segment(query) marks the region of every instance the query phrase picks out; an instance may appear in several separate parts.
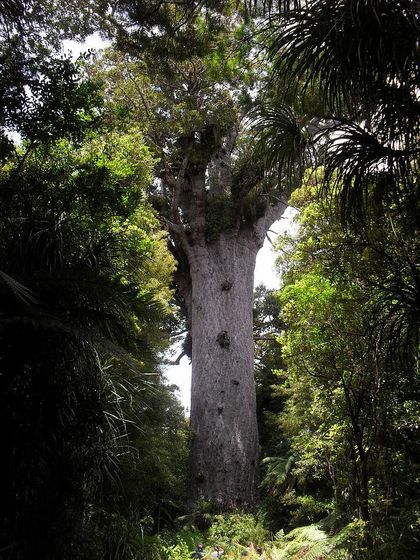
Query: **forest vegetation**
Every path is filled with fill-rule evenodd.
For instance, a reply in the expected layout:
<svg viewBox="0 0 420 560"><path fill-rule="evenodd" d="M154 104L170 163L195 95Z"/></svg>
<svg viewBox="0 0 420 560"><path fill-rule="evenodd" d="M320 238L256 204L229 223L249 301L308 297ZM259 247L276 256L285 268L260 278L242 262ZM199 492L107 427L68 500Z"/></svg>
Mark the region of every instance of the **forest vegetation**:
<svg viewBox="0 0 420 560"><path fill-rule="evenodd" d="M420 549L420 390L419 365L420 277L418 6L414 0L306 0L249 3L226 0L69 0L0 0L0 340L0 435L1 441L0 560L186 560L201 540L210 554L218 544L227 560L248 556L268 559L416 560ZM278 237L274 249L281 278L277 291L253 286L255 259L269 229L290 203L296 210L297 233ZM192 364L192 405L189 419L163 373L170 341L181 339ZM95 31L107 41L107 48L72 59L62 46L65 38L82 42Z"/></svg>

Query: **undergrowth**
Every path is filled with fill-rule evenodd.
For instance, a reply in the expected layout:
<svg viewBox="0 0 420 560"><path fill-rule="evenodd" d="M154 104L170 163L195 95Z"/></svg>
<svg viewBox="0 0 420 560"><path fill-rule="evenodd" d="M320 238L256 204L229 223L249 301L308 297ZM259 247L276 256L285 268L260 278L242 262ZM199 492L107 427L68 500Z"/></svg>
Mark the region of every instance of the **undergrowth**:
<svg viewBox="0 0 420 560"><path fill-rule="evenodd" d="M198 542L203 542L209 560L216 544L224 550L222 558L226 560L244 560L243 552L247 551L247 558L269 560L355 560L366 557L362 545L365 533L365 525L361 520L356 520L339 529L334 528L330 519L328 518L316 524L297 528L287 534L281 532L270 536L259 519L251 514L232 513L213 516L211 527L207 530L200 532L195 529L185 527L177 532L170 532L154 537L145 537L140 555L134 558L149 560L186 560L190 558ZM261 555L256 551L259 546L262 550ZM250 543L254 544L249 548Z"/></svg>

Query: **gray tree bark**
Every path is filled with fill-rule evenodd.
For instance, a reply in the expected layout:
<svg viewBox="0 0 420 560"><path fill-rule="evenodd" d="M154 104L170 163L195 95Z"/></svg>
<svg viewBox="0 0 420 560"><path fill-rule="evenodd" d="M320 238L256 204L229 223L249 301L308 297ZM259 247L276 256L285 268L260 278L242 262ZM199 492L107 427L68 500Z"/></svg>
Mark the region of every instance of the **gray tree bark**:
<svg viewBox="0 0 420 560"><path fill-rule="evenodd" d="M267 230L286 208L286 204L282 202L267 204L262 216L247 220L238 212L236 224L219 233L216 240L209 240L206 231L207 204L214 194L231 195L232 178L230 160L237 133L235 129L227 137L219 152L203 164L191 163L186 156L176 178L163 174L162 179L172 192L171 209L172 220L165 220L173 236L174 245L183 264L175 277L184 302L192 337L191 445L190 462L191 497L194 504L201 497L226 507L252 507L258 501L258 440L254 370L254 349L252 315L254 270L257 252L262 246Z"/></svg>
<svg viewBox="0 0 420 560"><path fill-rule="evenodd" d="M248 505L256 504L258 490L258 442L254 372L253 362L254 354L252 314L253 300L253 282L257 243L248 236L239 234L235 235L225 233L221 235L217 242L207 246L193 248L190 260L190 271L192 283L192 370L191 415L192 440L190 469L194 502L200 497L229 506Z"/></svg>

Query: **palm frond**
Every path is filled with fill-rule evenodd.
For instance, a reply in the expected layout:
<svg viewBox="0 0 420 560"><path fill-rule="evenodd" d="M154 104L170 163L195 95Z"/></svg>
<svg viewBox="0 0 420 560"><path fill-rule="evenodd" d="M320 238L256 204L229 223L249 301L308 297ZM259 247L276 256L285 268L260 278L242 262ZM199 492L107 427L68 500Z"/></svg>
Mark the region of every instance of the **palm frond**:
<svg viewBox="0 0 420 560"><path fill-rule="evenodd" d="M331 525L331 519L328 518L312 525L296 528L286 535L281 537L276 543L276 549L280 552L274 557L284 560L292 560L296 558L304 558L310 560L316 560L322 558L327 558L333 560L351 560L352 556L351 550L353 549L355 544L363 538L364 527L364 523L359 520L355 520L337 531Z"/></svg>
<svg viewBox="0 0 420 560"><path fill-rule="evenodd" d="M415 55L418 32L415 2L408 0L357 0L315 0L304 7L293 10L287 14L270 18L265 27L265 32L269 46L269 55L273 62L275 75L278 80L306 89L311 86L318 87L327 108L336 112L342 112L343 108L355 109L355 91L366 100L378 97L389 84L398 82L400 89L411 89L416 79L416 62Z"/></svg>
<svg viewBox="0 0 420 560"><path fill-rule="evenodd" d="M356 123L349 123L344 125L338 124L327 131L330 137L323 147L325 171L319 193L327 198L338 198L340 203L343 223L357 224L360 220L360 216L365 216L368 208L373 202L377 205L381 203L388 205L400 198L402 193L411 199L408 208L415 216L417 203L415 189L417 171L416 164L412 162L412 158L416 155L413 151L393 146L378 133L372 133Z"/></svg>
<svg viewBox="0 0 420 560"><path fill-rule="evenodd" d="M255 135L256 141L255 154L257 158L264 162L266 169L276 174L279 181L286 180L295 186L299 182L304 168L307 162L310 144L309 134L290 107L283 103L267 103L262 104L249 115L248 125Z"/></svg>

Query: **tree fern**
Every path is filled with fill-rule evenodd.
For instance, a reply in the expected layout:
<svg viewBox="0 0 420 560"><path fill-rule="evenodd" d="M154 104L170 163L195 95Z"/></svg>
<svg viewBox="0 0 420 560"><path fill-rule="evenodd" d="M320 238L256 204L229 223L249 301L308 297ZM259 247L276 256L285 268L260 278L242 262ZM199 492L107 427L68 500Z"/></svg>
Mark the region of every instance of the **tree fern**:
<svg viewBox="0 0 420 560"><path fill-rule="evenodd" d="M275 549L272 558L276 560L296 560L301 558L307 560L319 560L323 559L340 560L351 560L353 551L357 550L363 531L364 522L358 521L352 522L335 533L331 528L327 528L332 519L328 523L322 522L308 526L295 529L275 543Z"/></svg>
<svg viewBox="0 0 420 560"><path fill-rule="evenodd" d="M278 495L284 486L287 480L296 458L292 455L288 455L284 457L266 457L262 460L262 464L266 469L261 485L263 488L267 488L270 494L274 496Z"/></svg>

